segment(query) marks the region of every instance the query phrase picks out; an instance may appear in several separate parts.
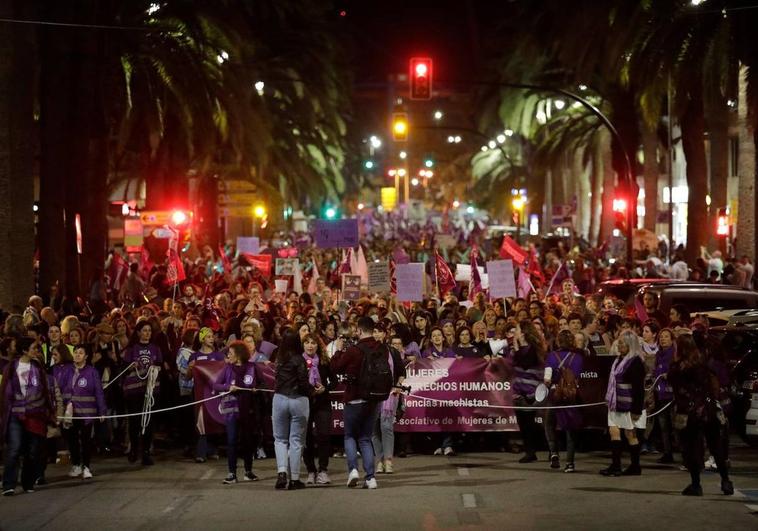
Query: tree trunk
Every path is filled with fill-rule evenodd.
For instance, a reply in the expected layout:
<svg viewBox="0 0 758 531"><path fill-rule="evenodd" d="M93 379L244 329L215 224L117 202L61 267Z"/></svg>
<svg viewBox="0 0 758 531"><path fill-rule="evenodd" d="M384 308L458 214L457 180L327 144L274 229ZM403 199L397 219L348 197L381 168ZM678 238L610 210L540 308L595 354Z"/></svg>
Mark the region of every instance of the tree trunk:
<svg viewBox="0 0 758 531"><path fill-rule="evenodd" d="M709 139L709 148L710 180L708 189L711 197L711 205L709 209L710 218L708 227L709 243L711 247L718 248L716 231L718 214L719 209L727 206L727 194L729 163L729 115L726 98L717 97L706 105Z"/></svg>
<svg viewBox="0 0 758 531"><path fill-rule="evenodd" d="M758 140L754 136L757 130L751 121L748 114L747 87L747 71L746 67L741 67L739 74L738 120L739 138L738 165L739 187L737 222L737 235L736 244L738 256L748 255L754 262L758 256L755 227L756 212L755 189L757 177L756 170L756 144Z"/></svg>
<svg viewBox="0 0 758 531"><path fill-rule="evenodd" d="M596 142L592 147L591 173L590 182L591 191L590 214L589 237L590 244L594 246L598 245L599 240L602 206L603 169L602 154L598 149L601 142Z"/></svg>
<svg viewBox="0 0 758 531"><path fill-rule="evenodd" d="M658 139L656 130L643 123L642 128L642 140L644 157L643 172L644 173L645 205L644 228L655 233L656 231L659 170L658 153Z"/></svg>
<svg viewBox="0 0 758 531"><path fill-rule="evenodd" d="M591 210L590 207L590 192L591 188L590 183L589 170L584 163L584 150L577 150L574 154L574 161L573 174L575 179L575 187L577 198L577 213L576 217L577 221L576 232L578 237L583 238L589 241L589 230Z"/></svg>
<svg viewBox="0 0 758 531"><path fill-rule="evenodd" d="M640 132L639 123L636 111L634 88L620 88L620 87L610 93L610 102L613 110L612 121L621 139L613 137L611 142L613 167L619 177L617 189L620 194L626 196L629 210L631 209L633 224L636 228L637 219L636 210L639 189L636 179L637 171L636 154L640 144ZM627 159L631 169L631 174L627 183L624 178L628 174ZM630 262L633 257L627 257Z"/></svg>
<svg viewBox="0 0 758 531"><path fill-rule="evenodd" d="M602 179L602 206L600 232L598 239L600 243L609 242L614 226L613 199L614 199L616 184L616 176L612 164L612 158L610 134L607 130L603 129L599 132L600 138L597 147L596 158L599 162Z"/></svg>
<svg viewBox="0 0 758 531"><path fill-rule="evenodd" d="M33 183L34 148L33 132L35 43L34 31L32 27L5 23L0 25L0 197L4 198L0 206L0 299L0 308L14 312L21 312L34 288L32 267L34 250ZM25 18L29 16L22 1L0 0L0 18Z"/></svg>
<svg viewBox="0 0 758 531"><path fill-rule="evenodd" d="M701 247L707 243L707 226L708 220L706 206L707 184L707 165L704 141L705 127L702 94L701 88L695 82L690 89L689 100L686 104L680 120L682 131L682 137L683 149L686 161L687 180L689 192L687 222L687 242L685 255L686 261L690 264L694 264L701 252Z"/></svg>

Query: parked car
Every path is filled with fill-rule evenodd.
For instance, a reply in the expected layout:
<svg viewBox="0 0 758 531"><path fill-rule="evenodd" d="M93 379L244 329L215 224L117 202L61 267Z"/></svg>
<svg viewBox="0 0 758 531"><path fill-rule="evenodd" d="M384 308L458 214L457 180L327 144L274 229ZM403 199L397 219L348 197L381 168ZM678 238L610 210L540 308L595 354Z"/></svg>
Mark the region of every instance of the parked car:
<svg viewBox="0 0 758 531"><path fill-rule="evenodd" d="M681 283L668 283L662 282L645 285L639 289L637 296L641 300L645 292L651 292L657 295L659 300L659 308L666 316L673 304L683 304L691 314L716 310L758 308L758 292L733 286L715 284Z"/></svg>
<svg viewBox="0 0 758 531"><path fill-rule="evenodd" d="M754 446L758 446L758 323L738 326L718 326L709 328L709 332L711 348L718 349L724 354L730 368L731 385L731 398L734 406L730 422L736 431L749 443Z"/></svg>
<svg viewBox="0 0 758 531"><path fill-rule="evenodd" d="M729 310L719 310L703 312L698 312L707 317L711 326L739 326L754 323L758 323L758 309L733 309Z"/></svg>
<svg viewBox="0 0 758 531"><path fill-rule="evenodd" d="M602 282L598 287L596 292L604 297L610 295L623 301L626 305L631 305L634 300L634 296L638 293L640 289L646 286L653 285L657 286L662 285L677 285L691 283L686 281L678 280L655 278L641 278L639 279L615 279Z"/></svg>

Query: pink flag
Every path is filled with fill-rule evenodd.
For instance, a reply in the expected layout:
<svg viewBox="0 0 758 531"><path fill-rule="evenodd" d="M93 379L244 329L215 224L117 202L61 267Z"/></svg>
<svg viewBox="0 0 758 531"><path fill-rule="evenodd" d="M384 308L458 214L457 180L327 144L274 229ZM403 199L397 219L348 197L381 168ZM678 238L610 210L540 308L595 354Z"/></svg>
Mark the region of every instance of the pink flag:
<svg viewBox="0 0 758 531"><path fill-rule="evenodd" d="M519 298L526 298L531 290L532 286L530 282L529 274L523 266L518 267L519 272L518 277L517 293Z"/></svg>
<svg viewBox="0 0 758 531"><path fill-rule="evenodd" d="M316 292L317 286L317 281L320 277L316 262L312 259L312 275L307 288L308 293L312 294Z"/></svg>
<svg viewBox="0 0 758 531"><path fill-rule="evenodd" d="M352 270L352 274L361 276L361 285L368 285L368 266L363 249L361 245L358 245L358 250L356 254L355 266Z"/></svg>
<svg viewBox="0 0 758 531"><path fill-rule="evenodd" d="M483 292L481 280L478 268L478 249L475 244L471 252L470 262L471 266L471 275L470 279L468 300L473 301L477 293Z"/></svg>
<svg viewBox="0 0 758 531"><path fill-rule="evenodd" d="M346 255L345 255L341 264L338 270L338 274L342 275L343 274L350 274L351 272L352 252L352 248L349 248Z"/></svg>

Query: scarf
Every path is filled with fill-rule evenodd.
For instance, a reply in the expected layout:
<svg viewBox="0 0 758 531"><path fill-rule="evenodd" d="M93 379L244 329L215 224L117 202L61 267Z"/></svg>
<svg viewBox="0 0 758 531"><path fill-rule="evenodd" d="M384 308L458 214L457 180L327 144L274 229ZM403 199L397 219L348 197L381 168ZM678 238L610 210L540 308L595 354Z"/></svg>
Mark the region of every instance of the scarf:
<svg viewBox="0 0 758 531"><path fill-rule="evenodd" d="M309 357L305 352L302 357L306 360L305 361L308 368L308 380L310 385L315 387L317 385L322 383L320 375L318 368L319 364L319 360L318 356Z"/></svg>
<svg viewBox="0 0 758 531"><path fill-rule="evenodd" d="M399 396L391 393L387 399L382 403L381 412L381 417L383 418L394 417L396 413L398 405L399 400ZM391 373L394 375L394 363L393 356L388 351L388 360Z"/></svg>
<svg viewBox="0 0 758 531"><path fill-rule="evenodd" d="M610 411L616 411L617 402L616 383L616 379L624 373L627 368L637 356L630 353L623 358L617 357L613 364L610 372L607 390L605 398Z"/></svg>
<svg viewBox="0 0 758 531"><path fill-rule="evenodd" d="M659 349L658 343L647 343L641 340L640 345L642 349L647 356L655 356Z"/></svg>

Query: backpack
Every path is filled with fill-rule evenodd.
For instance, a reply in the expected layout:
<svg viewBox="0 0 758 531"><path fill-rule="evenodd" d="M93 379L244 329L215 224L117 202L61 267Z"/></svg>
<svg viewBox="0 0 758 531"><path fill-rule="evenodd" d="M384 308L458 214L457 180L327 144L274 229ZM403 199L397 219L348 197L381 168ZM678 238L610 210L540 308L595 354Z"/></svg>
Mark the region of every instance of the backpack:
<svg viewBox="0 0 758 531"><path fill-rule="evenodd" d="M359 343L358 347L364 355L359 374L355 384L358 390L358 396L363 399L370 401L383 401L388 398L393 387L394 381L394 376L390 366L388 356L390 355L386 347L374 350L370 350L364 349Z"/></svg>
<svg viewBox="0 0 758 531"><path fill-rule="evenodd" d="M553 391L553 401L557 404L572 404L576 402L577 394L579 385L573 371L568 367L563 367L566 361L574 357L573 353L564 358L557 369L560 374L560 378Z"/></svg>

